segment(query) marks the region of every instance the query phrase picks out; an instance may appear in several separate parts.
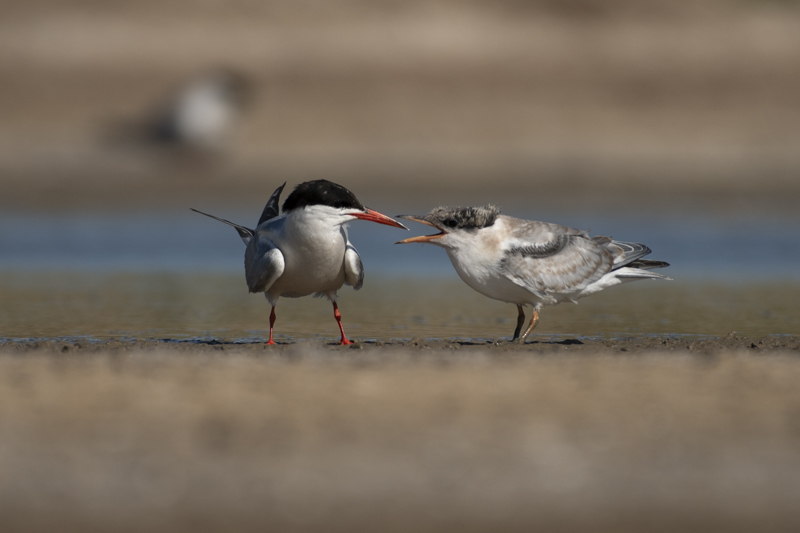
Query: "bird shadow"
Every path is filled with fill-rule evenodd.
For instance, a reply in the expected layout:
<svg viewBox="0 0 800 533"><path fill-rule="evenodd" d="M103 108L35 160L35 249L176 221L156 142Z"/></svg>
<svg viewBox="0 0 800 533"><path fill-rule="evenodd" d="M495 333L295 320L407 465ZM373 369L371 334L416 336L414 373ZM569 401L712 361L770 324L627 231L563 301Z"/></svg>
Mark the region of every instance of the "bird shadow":
<svg viewBox="0 0 800 533"><path fill-rule="evenodd" d="M488 344L503 345L517 345L521 346L526 345L566 345L583 345L585 343L578 339L548 340L529 340L522 344L515 340L501 339L503 340L464 340L451 342L451 344L457 344L463 346L483 346Z"/></svg>
<svg viewBox="0 0 800 533"><path fill-rule="evenodd" d="M537 340L525 343L528 344L540 344L563 345L582 345L586 344L578 339L564 339L562 340L553 340L543 341Z"/></svg>
<svg viewBox="0 0 800 533"><path fill-rule="evenodd" d="M229 340L207 339L178 339L162 338L157 341L168 344L200 346L248 346L267 345L267 340ZM292 344L291 342L275 342L275 345L287 345Z"/></svg>

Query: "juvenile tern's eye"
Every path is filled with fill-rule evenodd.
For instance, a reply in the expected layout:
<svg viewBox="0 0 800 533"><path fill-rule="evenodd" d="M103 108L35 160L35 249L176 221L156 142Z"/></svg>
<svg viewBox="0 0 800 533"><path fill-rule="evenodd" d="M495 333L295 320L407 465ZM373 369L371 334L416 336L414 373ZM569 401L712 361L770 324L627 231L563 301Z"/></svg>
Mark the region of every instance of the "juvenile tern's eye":
<svg viewBox="0 0 800 533"><path fill-rule="evenodd" d="M457 223L456 222L454 219L449 219L444 221L444 225L448 227L452 228L456 227Z"/></svg>

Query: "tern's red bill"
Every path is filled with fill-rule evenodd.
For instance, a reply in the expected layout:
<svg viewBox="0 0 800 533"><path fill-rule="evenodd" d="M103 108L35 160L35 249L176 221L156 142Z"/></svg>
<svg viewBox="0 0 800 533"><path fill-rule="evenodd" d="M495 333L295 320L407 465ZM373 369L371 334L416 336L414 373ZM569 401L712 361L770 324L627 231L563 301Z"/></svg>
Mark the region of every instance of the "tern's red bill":
<svg viewBox="0 0 800 533"><path fill-rule="evenodd" d="M391 218L376 211L366 208L366 212L356 211L350 214L358 219L370 221L400 228L408 230L408 228L402 224Z"/></svg>

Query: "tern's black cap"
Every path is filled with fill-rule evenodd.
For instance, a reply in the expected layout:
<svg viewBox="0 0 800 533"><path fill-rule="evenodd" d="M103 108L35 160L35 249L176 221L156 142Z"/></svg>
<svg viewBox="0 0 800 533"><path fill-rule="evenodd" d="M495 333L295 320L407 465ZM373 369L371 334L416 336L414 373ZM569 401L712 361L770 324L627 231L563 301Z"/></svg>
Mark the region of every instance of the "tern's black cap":
<svg viewBox="0 0 800 533"><path fill-rule="evenodd" d="M283 205L283 213L296 209L314 205L324 205L336 208L350 208L364 211L365 207L358 200L353 193L343 186L336 184L327 180L322 179L302 183L296 186L292 193L288 196Z"/></svg>

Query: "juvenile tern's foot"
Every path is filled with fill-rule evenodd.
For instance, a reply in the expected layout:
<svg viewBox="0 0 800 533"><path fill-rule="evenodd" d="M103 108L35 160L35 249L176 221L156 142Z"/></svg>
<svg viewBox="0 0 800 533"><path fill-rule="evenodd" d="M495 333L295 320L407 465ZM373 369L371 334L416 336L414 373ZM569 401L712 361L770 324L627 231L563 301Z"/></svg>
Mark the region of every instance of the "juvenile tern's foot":
<svg viewBox="0 0 800 533"><path fill-rule="evenodd" d="M275 306L272 306L272 307L269 320L270 320L270 330L269 339L267 343L267 345L274 345L276 344L273 339L273 328L276 318L275 310Z"/></svg>
<svg viewBox="0 0 800 533"><path fill-rule="evenodd" d="M518 339L523 325L525 320L525 315L522 306L517 305L518 313L518 318L516 327L512 341Z"/></svg>
<svg viewBox="0 0 800 533"><path fill-rule="evenodd" d="M539 315L538 310L534 309L532 317L529 326L525 332L520 338L520 343L524 343L527 336L531 333L538 323L539 319Z"/></svg>

